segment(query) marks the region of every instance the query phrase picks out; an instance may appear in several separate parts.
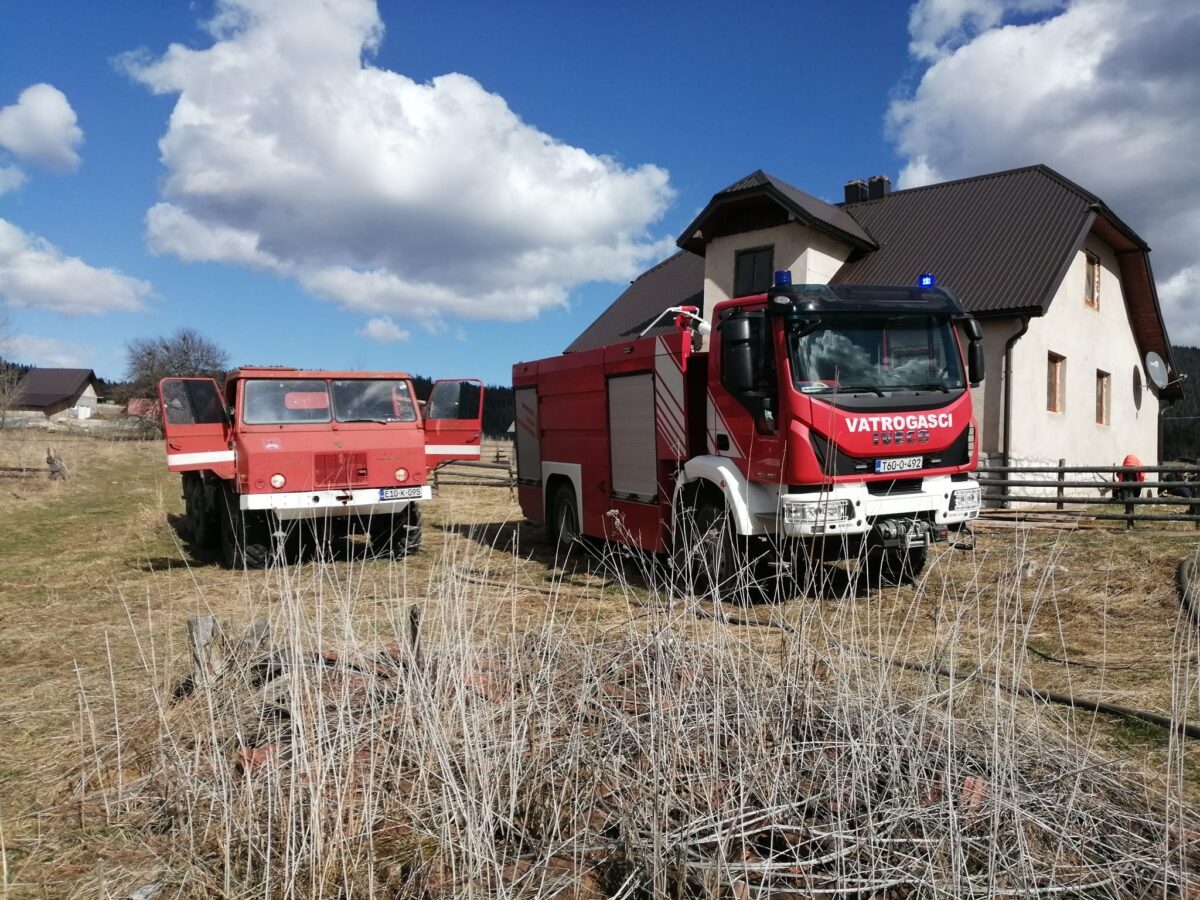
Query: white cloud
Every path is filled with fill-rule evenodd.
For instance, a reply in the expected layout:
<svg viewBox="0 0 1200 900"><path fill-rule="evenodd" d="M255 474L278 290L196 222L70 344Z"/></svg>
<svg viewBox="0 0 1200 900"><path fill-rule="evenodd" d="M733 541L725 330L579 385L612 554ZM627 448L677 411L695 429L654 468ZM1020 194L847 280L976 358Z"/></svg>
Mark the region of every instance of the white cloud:
<svg viewBox="0 0 1200 900"><path fill-rule="evenodd" d="M44 309L68 315L95 314L121 310L130 311L142 309L153 290L149 283L129 277L112 268L96 268L75 257L68 256L42 238L28 233L0 218L0 295L12 306Z"/></svg>
<svg viewBox="0 0 1200 900"><path fill-rule="evenodd" d="M22 160L59 172L69 172L78 168L80 161L76 148L83 138L83 131L78 127L75 113L65 95L52 85L42 83L30 86L21 93L16 104L0 108L0 145Z"/></svg>
<svg viewBox="0 0 1200 900"><path fill-rule="evenodd" d="M1066 0L920 0L912 8L909 21L910 51L918 60L933 61L939 59L984 31L994 28L1015 15L1041 13L1061 8Z"/></svg>
<svg viewBox="0 0 1200 900"><path fill-rule="evenodd" d="M23 185L26 180L24 172L15 166L8 166L0 165L0 195L15 190Z"/></svg>
<svg viewBox="0 0 1200 900"><path fill-rule="evenodd" d="M123 59L126 70L156 93L179 94L159 151L166 170L161 201L146 216L149 247L188 260L209 260L257 268L294 278L313 294L361 312L409 317L527 318L564 301L571 288L588 280L626 280L668 251L669 242L651 240L647 232L673 197L666 171L651 165L634 167L566 145L521 120L504 100L464 74L446 74L424 84L362 61L378 46L384 32L374 0L294 0L286 5L259 0L218 0L212 47L196 50L174 44L156 60L139 53Z"/></svg>
<svg viewBox="0 0 1200 900"><path fill-rule="evenodd" d="M914 92L893 102L888 113L889 133L906 162L899 179L902 187L1043 162L1097 194L1155 248L1152 257L1172 341L1196 335L1195 278L1184 274L1200 264L1200 118L1194 112L1200 108L1200 7L1161 0L1066 0L1062 12L1041 21L1004 25L1013 10L1028 9L1032 3L923 0L914 7L912 23L936 9L950 10L940 24L913 26L914 55L931 60ZM986 7L986 14L961 11Z"/></svg>
<svg viewBox="0 0 1200 900"><path fill-rule="evenodd" d="M370 318L359 334L381 343L389 343L407 341L410 337L410 332L401 328L388 316Z"/></svg>
<svg viewBox="0 0 1200 900"><path fill-rule="evenodd" d="M53 338L17 334L8 341L8 352L12 361L34 366L68 368L88 368L93 354L91 349L74 343Z"/></svg>

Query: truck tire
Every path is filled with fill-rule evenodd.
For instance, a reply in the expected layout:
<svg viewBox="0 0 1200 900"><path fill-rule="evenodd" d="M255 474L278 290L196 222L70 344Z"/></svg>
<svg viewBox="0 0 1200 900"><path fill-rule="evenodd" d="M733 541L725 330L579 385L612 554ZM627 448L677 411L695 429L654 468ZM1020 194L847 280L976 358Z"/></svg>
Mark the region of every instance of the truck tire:
<svg viewBox="0 0 1200 900"><path fill-rule="evenodd" d="M183 489L185 502L185 517L191 542L198 548L209 550L216 548L220 541L219 520L216 511L208 506L205 487L202 476L192 473L184 473Z"/></svg>
<svg viewBox="0 0 1200 900"><path fill-rule="evenodd" d="M873 584L889 583L895 585L905 585L914 583L920 575L926 564L929 550L924 547L910 549L872 549L867 556L868 574Z"/></svg>
<svg viewBox="0 0 1200 900"><path fill-rule="evenodd" d="M377 555L393 558L401 558L415 553L420 549L423 533L423 526L419 509L415 503L409 503L407 507L398 513L377 515L372 519L369 528L369 533L372 552Z"/></svg>
<svg viewBox="0 0 1200 900"><path fill-rule="evenodd" d="M570 483L559 483L554 492L547 525L549 538L560 556L565 556L573 545L581 538L580 519L574 489Z"/></svg>
<svg viewBox="0 0 1200 900"><path fill-rule="evenodd" d="M270 538L265 523L256 515L246 515L238 506L236 497L226 489L222 494L220 521L220 540L221 560L224 566L231 569L253 569L264 568L270 560Z"/></svg>
<svg viewBox="0 0 1200 900"><path fill-rule="evenodd" d="M698 594L707 594L715 601L746 602L749 598L751 575L741 541L735 531L724 500L710 493L700 496L694 512L694 535L685 536L685 541L692 537L694 544L684 561L684 575L691 589Z"/></svg>

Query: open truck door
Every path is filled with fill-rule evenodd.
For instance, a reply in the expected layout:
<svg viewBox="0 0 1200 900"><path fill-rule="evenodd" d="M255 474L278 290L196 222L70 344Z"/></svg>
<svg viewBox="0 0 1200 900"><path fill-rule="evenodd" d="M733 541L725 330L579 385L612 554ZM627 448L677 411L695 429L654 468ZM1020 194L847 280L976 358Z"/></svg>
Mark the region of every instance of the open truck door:
<svg viewBox="0 0 1200 900"><path fill-rule="evenodd" d="M425 410L425 440L426 462L429 469L454 460L479 460L481 453L483 397L483 383L476 379L446 379L435 382Z"/></svg>
<svg viewBox="0 0 1200 900"><path fill-rule="evenodd" d="M230 449L231 427L222 397L215 381L208 378L166 378L159 383L159 394L167 452L168 469L175 472L211 470L222 478L231 478L235 475L234 451Z"/></svg>

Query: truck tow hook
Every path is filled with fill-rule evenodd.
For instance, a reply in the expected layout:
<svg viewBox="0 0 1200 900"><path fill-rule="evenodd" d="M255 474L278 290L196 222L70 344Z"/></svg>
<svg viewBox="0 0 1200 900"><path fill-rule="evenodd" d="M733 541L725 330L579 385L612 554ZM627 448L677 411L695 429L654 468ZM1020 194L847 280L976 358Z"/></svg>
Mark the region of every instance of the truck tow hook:
<svg viewBox="0 0 1200 900"><path fill-rule="evenodd" d="M341 503L344 505L348 504L353 498L353 494L349 490L339 494L335 498L336 501Z"/></svg>

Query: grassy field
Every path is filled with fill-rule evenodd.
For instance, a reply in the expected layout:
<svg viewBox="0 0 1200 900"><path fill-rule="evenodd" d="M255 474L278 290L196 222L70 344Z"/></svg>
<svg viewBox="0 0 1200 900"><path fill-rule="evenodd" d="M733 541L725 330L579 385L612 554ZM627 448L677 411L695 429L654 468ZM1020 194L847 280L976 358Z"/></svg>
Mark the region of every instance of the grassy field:
<svg viewBox="0 0 1200 900"><path fill-rule="evenodd" d="M1006 525L980 526L973 550L938 548L917 587L868 587L839 570L824 572L803 595L785 604L737 609L675 598L651 560L592 549L559 565L504 489L448 487L426 508L425 545L420 555L397 563L348 559L247 573L226 571L193 553L174 528L182 511L178 477L166 471L161 444L61 440L55 445L75 476L69 481L0 479L0 841L3 851L0 890L12 896L120 896L178 863L169 837L150 836L137 811L146 772L111 755L145 735L171 733L165 701L189 667L184 625L190 616L213 612L237 631L260 617L310 650L376 648L406 633L411 608L419 608L430 647L469 637L482 645L516 647L529 636L554 640L556 659L597 641L674 639L729 660L788 662L798 652L814 685L861 679L854 696L878 696L890 706L920 699L968 716L973 705L1003 711L1011 747L1020 746L1020 727L1055 729L1082 752L1098 754L1152 786L1150 802L1169 809L1200 799L1200 749L1156 726L1015 700L996 686L1002 680L1200 720L1198 633L1181 615L1173 580L1178 562L1198 544L1193 530L1043 530ZM45 456L46 437L0 432L0 465L38 465ZM966 684L889 667L879 656L976 674ZM231 896L284 896L286 889L240 887L227 875L208 889ZM343 888L340 893L369 896L377 887Z"/></svg>

